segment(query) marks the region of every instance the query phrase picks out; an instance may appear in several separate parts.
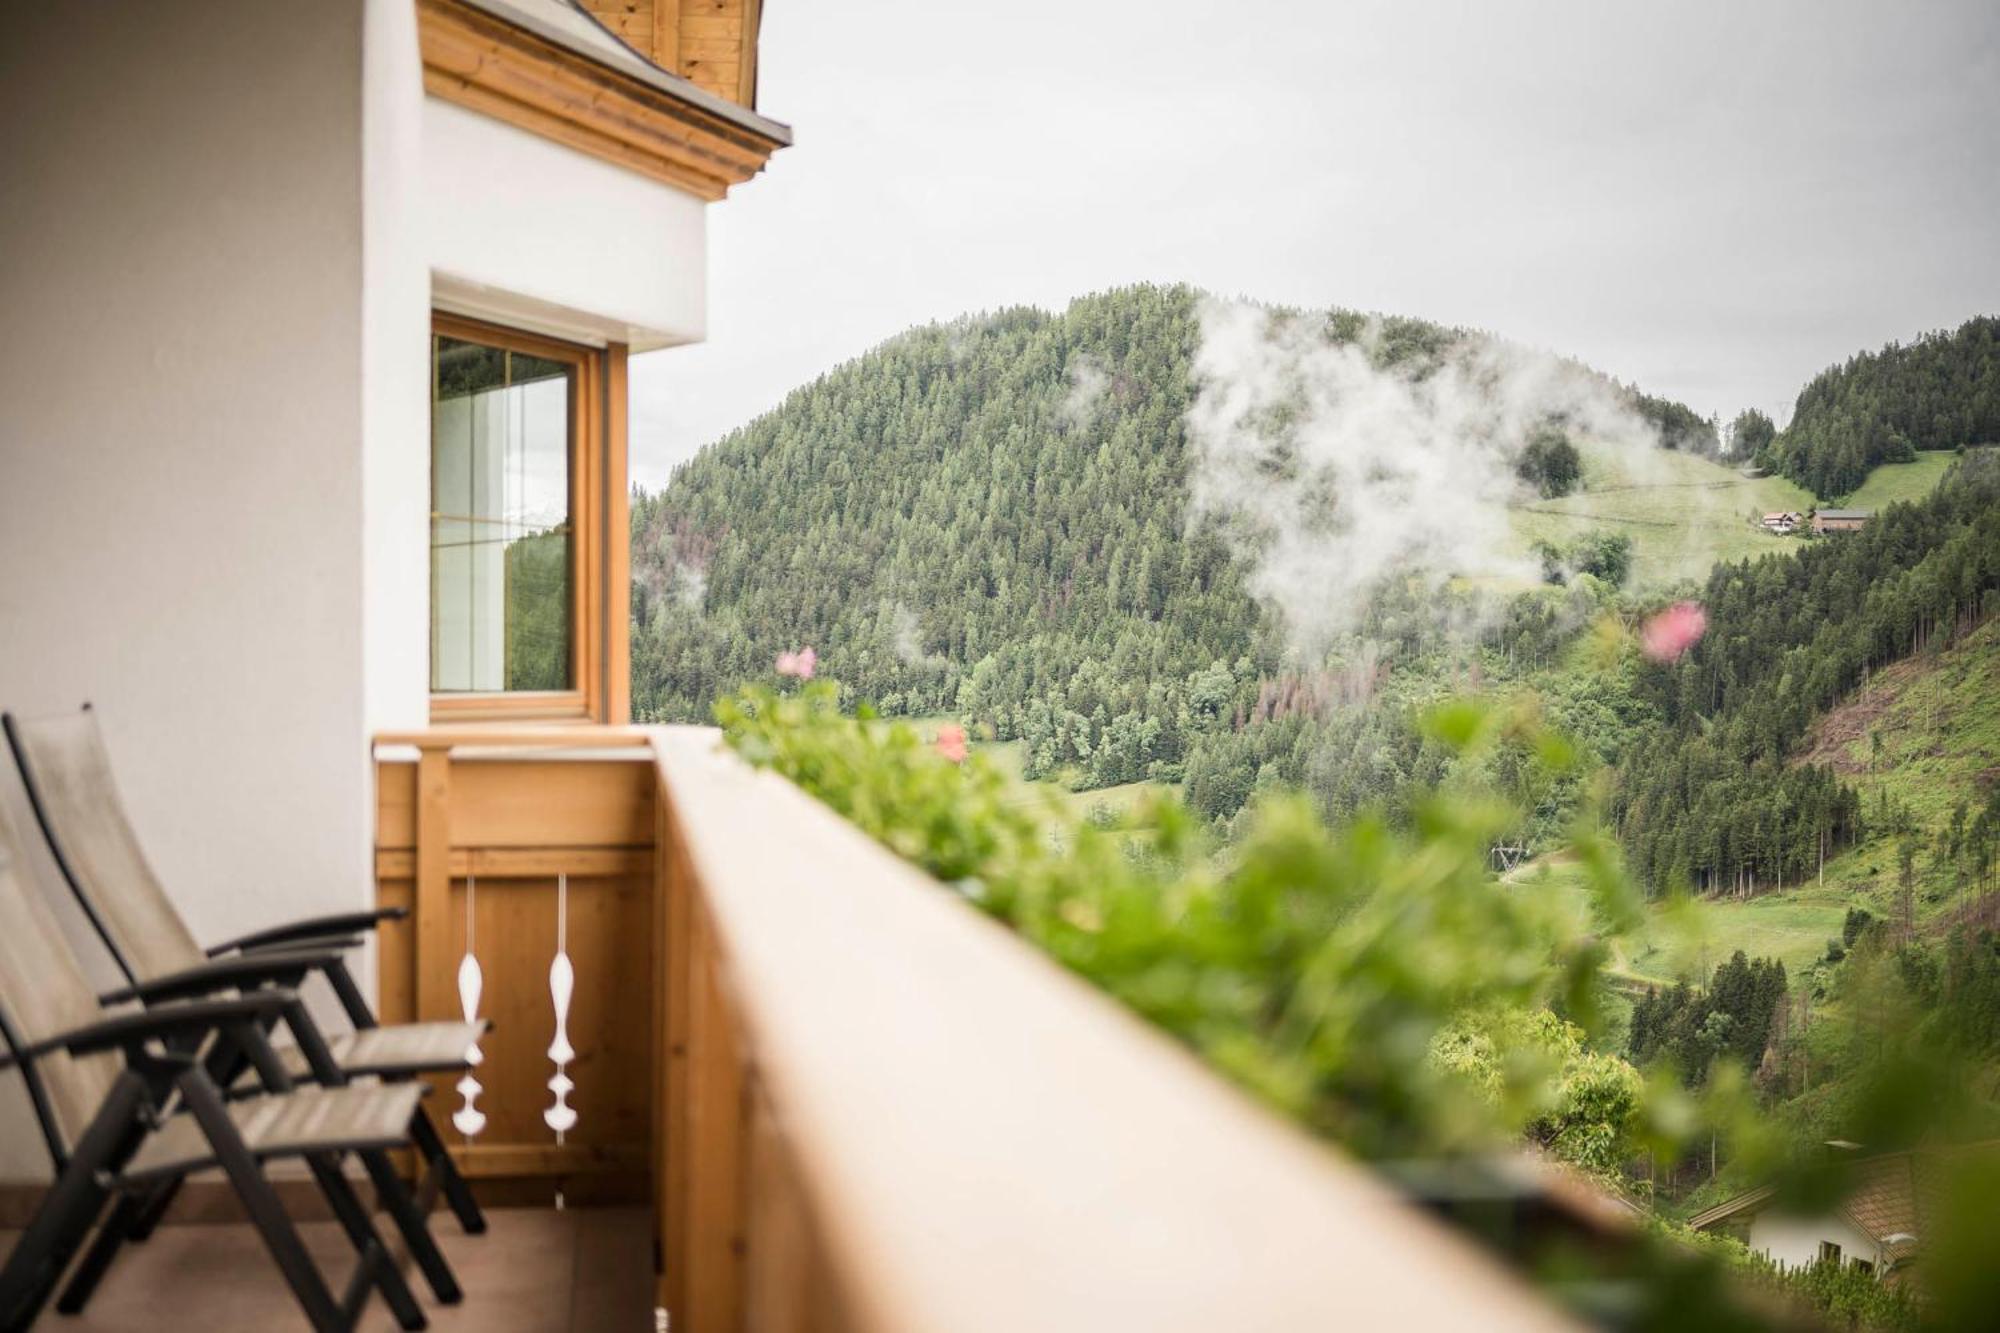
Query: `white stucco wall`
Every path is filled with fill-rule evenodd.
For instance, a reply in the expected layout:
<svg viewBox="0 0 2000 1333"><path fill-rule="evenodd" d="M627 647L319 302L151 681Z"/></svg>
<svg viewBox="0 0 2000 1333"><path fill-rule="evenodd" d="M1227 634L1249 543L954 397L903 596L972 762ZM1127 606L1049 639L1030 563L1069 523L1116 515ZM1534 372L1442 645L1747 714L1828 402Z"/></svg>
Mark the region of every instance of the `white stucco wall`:
<svg viewBox="0 0 2000 1333"><path fill-rule="evenodd" d="M429 294L427 242L422 222L423 94L414 5L408 0L366 0L363 84L363 324L362 329L365 709L370 731L419 728L427 722L429 705Z"/></svg>
<svg viewBox="0 0 2000 1333"><path fill-rule="evenodd" d="M427 281L414 210L421 107L413 16L408 1L94 0L92 4L16 6L0 49L0 403L0 705L30 714L96 703L130 811L154 863L202 938L370 901L370 727L421 722L424 712ZM34 1177L44 1164L10 1078L0 1110L0 1180Z"/></svg>
<svg viewBox="0 0 2000 1333"><path fill-rule="evenodd" d="M586 343L627 342L637 351L701 339L705 326L706 239L704 202L690 194L435 98L425 98L423 107L425 220L436 303L443 308Z"/></svg>
<svg viewBox="0 0 2000 1333"><path fill-rule="evenodd" d="M0 48L0 472L0 706L32 715L95 702L131 813L155 866L201 938L371 902L372 733L424 725L429 699L429 309L438 306L586 342L624 341L641 350L700 338L705 317L704 205L693 196L426 97L410 0L93 0L92 4L20 6ZM40 1178L46 1165L16 1078L0 1075L0 1182ZM9 771L0 765L0 803L23 810Z"/></svg>
<svg viewBox="0 0 2000 1333"><path fill-rule="evenodd" d="M1809 1266L1818 1260L1821 1242L1830 1241L1841 1246L1841 1262L1845 1264L1858 1257L1873 1263L1879 1262L1879 1250L1874 1241L1845 1218L1836 1214L1814 1219L1766 1211L1753 1220L1747 1242L1750 1249L1763 1253L1788 1268Z"/></svg>

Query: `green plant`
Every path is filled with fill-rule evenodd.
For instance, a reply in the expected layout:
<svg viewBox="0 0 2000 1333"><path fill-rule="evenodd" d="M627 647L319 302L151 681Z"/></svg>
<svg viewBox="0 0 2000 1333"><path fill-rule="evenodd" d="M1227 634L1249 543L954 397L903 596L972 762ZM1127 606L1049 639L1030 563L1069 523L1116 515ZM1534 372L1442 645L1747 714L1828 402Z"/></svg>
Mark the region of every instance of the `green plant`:
<svg viewBox="0 0 2000 1333"><path fill-rule="evenodd" d="M1519 816L1477 778L1495 747L1523 747L1537 766L1559 773L1573 761L1569 747L1539 724L1533 709L1454 701L1428 711L1424 734L1459 758L1444 786L1415 803L1406 824L1368 816L1331 828L1298 796L1264 793L1242 838L1218 852L1180 801L1165 796L1123 822L1089 818L1058 799L1023 803L1019 784L983 754L924 739L912 725L840 710L840 687L824 680L793 691L749 686L715 706L728 743L748 761L780 772L1089 980L1190 1045L1218 1069L1313 1130L1374 1159L1454 1156L1529 1138L1602 1181L1616 1184L1635 1156L1673 1163L1693 1144L1721 1144L1747 1179L1771 1179L1804 1211L1834 1207L1848 1178L1821 1155L1785 1165L1740 1064L1718 1060L1697 1099L1663 1068L1649 1078L1589 1045L1608 940L1634 924L1640 908L1610 840L1581 822L1569 849L1590 910L1577 913L1573 896L1526 892L1492 876L1487 851ZM1576 1255L1553 1251L1527 1259L1592 1311L1632 1328L1767 1326L1720 1296L1730 1271L1803 1300L1849 1327L1904 1329L1923 1321L1909 1298L1858 1273L1781 1274L1731 1241L1660 1229L1589 1278L1575 1277ZM1843 1087L1841 1120L1875 1143L1914 1142L1927 1126L1950 1126L1936 1109L1962 1069L1926 1047L1883 1043L1856 1031L1855 1073ZM1983 1226L1961 1226L1936 1241L1946 1258L1926 1280L1939 1295L1937 1327L1967 1326L1961 1312L1991 1308L1992 1243ZM1903 985L1875 931L1863 933L1863 969L1846 965L1843 990L1876 978ZM1717 971L1717 990L1757 989L1758 967L1738 957ZM1733 1006L1711 1043L1725 1046L1761 1004ZM1593 1311L1588 1300L1611 1278L1623 1283L1618 1310ZM1981 974L1953 985L1999 991ZM1782 990L1782 970L1768 965L1763 979ZM1960 1190L1975 1213L1982 1195ZM1886 1015L1885 1002L1853 1007Z"/></svg>
<svg viewBox="0 0 2000 1333"><path fill-rule="evenodd" d="M1247 832L1223 859L1212 855L1198 822L1176 798L1158 797L1135 827L1108 827L1056 805L1023 804L1006 775L978 752L953 763L906 724L840 712L838 686L822 680L791 693L750 686L716 705L728 742L750 762L780 771L889 847L924 867L1061 961L1190 1044L1219 1069L1306 1124L1369 1156L1436 1153L1491 1147L1537 1124L1549 1145L1606 1172L1631 1148L1629 1108L1603 1113L1610 1130L1583 1130L1583 1106L1637 1091L1582 1057L1581 1034L1591 1023L1605 944L1599 932L1630 926L1639 910L1608 840L1581 830L1574 845L1595 912L1580 920L1567 899L1509 892L1491 879L1488 850L1519 819L1516 810L1467 781L1418 802L1406 828L1369 815L1334 830L1296 796L1269 794L1255 806ZM1436 1037L1467 1013L1536 1015L1553 1009L1568 1089L1485 1099L1463 1096L1462 1073L1429 1056ZM1506 743L1525 747L1541 767L1562 770L1572 753L1523 709L1505 712L1460 701L1431 711L1424 726L1430 739L1467 758ZM1486 1039L1517 1030L1513 1020L1490 1019Z"/></svg>

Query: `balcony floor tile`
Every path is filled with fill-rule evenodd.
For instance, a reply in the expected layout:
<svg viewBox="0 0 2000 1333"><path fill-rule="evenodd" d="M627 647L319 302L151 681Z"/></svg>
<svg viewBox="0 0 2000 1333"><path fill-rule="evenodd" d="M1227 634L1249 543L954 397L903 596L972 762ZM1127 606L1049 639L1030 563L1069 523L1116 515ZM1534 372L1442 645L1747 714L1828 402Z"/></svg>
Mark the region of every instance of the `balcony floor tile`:
<svg viewBox="0 0 2000 1333"><path fill-rule="evenodd" d="M437 1333L478 1330L482 1333L646 1333L654 1327L649 1218L642 1209L609 1208L537 1209L488 1209L489 1230L483 1237L464 1236L447 1213L435 1215L432 1226L467 1295L458 1307L438 1306L407 1262L404 1268ZM248 1226L187 1224L162 1227L150 1241L123 1253L83 1316L73 1319L47 1314L42 1324L74 1333L115 1333L187 1329L207 1333L254 1333L306 1326L256 1235ZM333 1223L306 1223L299 1229L336 1288L351 1270L353 1252ZM362 1324L369 1333L392 1333L398 1327L377 1296ZM17 1233L0 1231L0 1254L10 1251ZM377 1228L390 1235L389 1221L378 1214Z"/></svg>

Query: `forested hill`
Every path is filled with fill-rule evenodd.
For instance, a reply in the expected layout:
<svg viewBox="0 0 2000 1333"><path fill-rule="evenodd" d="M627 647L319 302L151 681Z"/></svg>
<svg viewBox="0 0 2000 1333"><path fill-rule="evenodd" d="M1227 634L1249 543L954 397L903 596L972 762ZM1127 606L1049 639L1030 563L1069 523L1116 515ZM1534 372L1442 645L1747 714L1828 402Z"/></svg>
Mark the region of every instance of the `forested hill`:
<svg viewBox="0 0 2000 1333"><path fill-rule="evenodd" d="M1948 333L1934 333L1907 345L1891 344L1878 352L1860 354L1817 375L1798 395L1791 424L1761 449L1760 461L1829 499L1849 494L1881 463L1911 461L1916 450L1944 450L2000 441L2000 317L1979 317Z"/></svg>
<svg viewBox="0 0 2000 1333"><path fill-rule="evenodd" d="M664 492L635 506L634 694L643 716L702 719L716 696L769 670L774 652L808 643L843 681L890 713L947 712L986 693L1102 732L1121 716L1137 727L1173 727L1191 679L1214 663L1271 651L1240 571L1218 539L1185 534L1185 417L1197 328L1191 291L1142 287L1077 301L1060 317L1029 309L914 330L833 371L689 462Z"/></svg>
<svg viewBox="0 0 2000 1333"><path fill-rule="evenodd" d="M1817 716L1861 685L1869 672L1955 640L2000 613L2000 450L1982 449L1966 453L1934 494L1919 503L1892 505L1860 532L1804 546L1798 553L1716 566L1703 593L1709 631L1682 662L1644 667L1637 689L1660 719L1648 735L1630 746L1616 779L1612 809L1640 877L1655 888L1681 886L1707 890L1802 880L1865 832L1862 799L1827 766L1789 763Z"/></svg>
<svg viewBox="0 0 2000 1333"><path fill-rule="evenodd" d="M1088 785L1180 775L1191 735L1250 709L1278 666L1279 632L1247 590L1244 566L1214 534L1190 531L1187 422L1202 296L1189 289L1140 286L1079 299L1058 315L1026 309L913 330L795 392L777 409L703 451L660 493L634 506L634 709L645 719L705 719L713 698L768 670L777 651L811 643L834 675L890 714L958 713L1026 746L1030 774L1071 766ZM1363 342L1375 363L1413 376L1465 346L1500 346L1482 335L1413 320L1338 312L1306 316L1330 343ZM1712 450L1713 429L1684 408L1583 373L1648 422L1670 448ZM1556 475L1522 483L1564 485Z"/></svg>

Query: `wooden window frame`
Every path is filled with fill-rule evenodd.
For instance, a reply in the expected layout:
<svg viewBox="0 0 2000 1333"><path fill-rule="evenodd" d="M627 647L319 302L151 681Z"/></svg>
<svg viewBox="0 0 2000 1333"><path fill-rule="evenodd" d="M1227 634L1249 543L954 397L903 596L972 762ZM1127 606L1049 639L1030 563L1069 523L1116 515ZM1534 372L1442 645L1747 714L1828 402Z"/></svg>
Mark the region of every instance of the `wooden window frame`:
<svg viewBox="0 0 2000 1333"><path fill-rule="evenodd" d="M431 333L566 363L575 369L569 456L571 586L570 635L572 689L551 691L431 692L430 713L432 722L521 722L625 723L629 718L629 503L626 493L626 348L618 343L599 348L560 340L503 325L434 310ZM427 614L435 616L434 602L427 597Z"/></svg>

